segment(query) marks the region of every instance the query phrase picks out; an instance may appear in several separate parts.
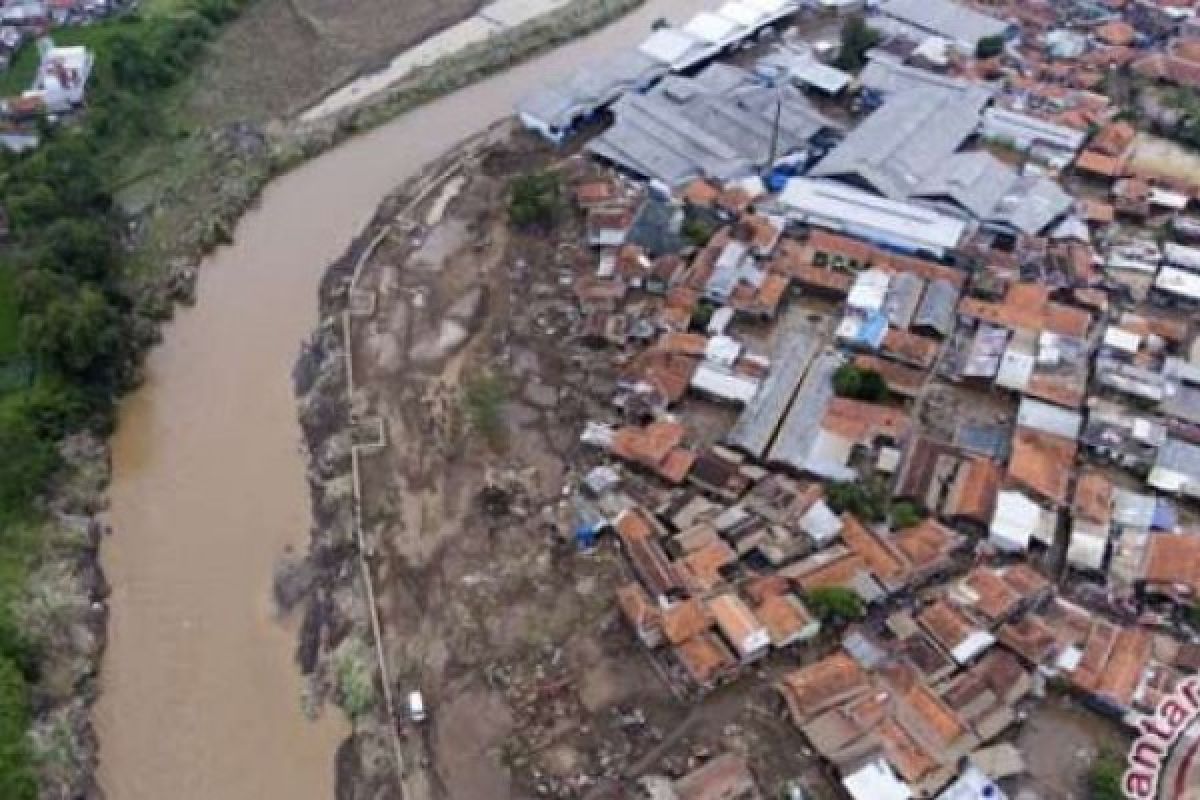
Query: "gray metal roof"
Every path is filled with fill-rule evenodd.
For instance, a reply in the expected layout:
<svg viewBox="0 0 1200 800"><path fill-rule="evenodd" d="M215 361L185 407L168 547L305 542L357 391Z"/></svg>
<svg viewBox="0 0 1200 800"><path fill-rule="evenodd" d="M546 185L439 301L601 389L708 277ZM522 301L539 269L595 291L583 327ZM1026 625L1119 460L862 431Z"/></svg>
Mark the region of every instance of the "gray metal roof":
<svg viewBox="0 0 1200 800"><path fill-rule="evenodd" d="M890 324L894 327L905 329L910 327L920 301L925 282L922 278L914 273L904 272L893 277L889 282L884 307Z"/></svg>
<svg viewBox="0 0 1200 800"><path fill-rule="evenodd" d="M1019 177L1011 185L997 204L984 218L989 225L1007 227L1019 232L1034 235L1040 234L1064 216L1073 206L1073 198L1056 182L1046 177L1025 175Z"/></svg>
<svg viewBox="0 0 1200 800"><path fill-rule="evenodd" d="M789 412L770 451L768 460L772 463L787 466L799 471L808 469L811 455L817 441L824 412L834 396L832 381L833 374L844 361L836 352L826 351L816 358L802 383Z"/></svg>
<svg viewBox="0 0 1200 800"><path fill-rule="evenodd" d="M948 0L885 0L878 8L879 13L894 18L919 29L974 47L980 39L1005 34L1009 28L1008 24L998 19L973 10Z"/></svg>
<svg viewBox="0 0 1200 800"><path fill-rule="evenodd" d="M1071 440L1077 439L1083 426L1083 417L1079 412L1054 405L1026 396L1022 396L1018 410L1017 421L1018 426L1045 433L1056 435Z"/></svg>
<svg viewBox="0 0 1200 800"><path fill-rule="evenodd" d="M987 217L1003 199L1016 179L1015 173L1007 166L985 151L973 151L950 155L939 160L925 176L921 183L912 194L916 198L933 199L946 198L979 220Z"/></svg>
<svg viewBox="0 0 1200 800"><path fill-rule="evenodd" d="M523 98L517 105L517 112L542 121L552 127L562 129L568 127L575 119L593 113L626 92L643 88L667 73L668 67L635 49L618 52L602 62L579 69L565 80L547 86Z"/></svg>
<svg viewBox="0 0 1200 800"><path fill-rule="evenodd" d="M647 94L626 94L614 106L616 121L610 129L587 145L590 151L645 177L659 180L675 188L701 176L724 181L748 175L765 164L769 154L777 96L783 98L777 155L781 156L801 149L822 129L836 127L816 111L798 90L788 86L777 90L759 83L750 72L725 65L712 65L695 78L669 76Z"/></svg>
<svg viewBox="0 0 1200 800"><path fill-rule="evenodd" d="M813 169L812 176L847 179L866 185L885 196L897 200L909 198L942 163L957 151L977 127L980 113L988 98L983 91L954 92L938 89L916 89L898 94L869 116Z"/></svg>
<svg viewBox="0 0 1200 800"><path fill-rule="evenodd" d="M760 459L765 455L806 371L814 358L819 341L816 332L806 327L797 325L781 333L771 357L771 366L767 376L755 397L748 403L726 438L726 442Z"/></svg>
<svg viewBox="0 0 1200 800"><path fill-rule="evenodd" d="M1200 481L1200 447L1178 439L1169 439L1165 445L1159 449L1158 456L1155 465L1155 469L1164 469L1184 475L1196 481Z"/></svg>
<svg viewBox="0 0 1200 800"><path fill-rule="evenodd" d="M956 311L959 298L959 290L947 280L938 279L930 282L913 319L913 325L932 329L944 336L949 336L956 328Z"/></svg>
<svg viewBox="0 0 1200 800"><path fill-rule="evenodd" d="M859 80L865 88L884 94L894 94L912 89L933 88L965 92L969 90L992 92L989 88L964 79L949 76L905 64L894 54L876 48L867 53L868 63L860 73Z"/></svg>

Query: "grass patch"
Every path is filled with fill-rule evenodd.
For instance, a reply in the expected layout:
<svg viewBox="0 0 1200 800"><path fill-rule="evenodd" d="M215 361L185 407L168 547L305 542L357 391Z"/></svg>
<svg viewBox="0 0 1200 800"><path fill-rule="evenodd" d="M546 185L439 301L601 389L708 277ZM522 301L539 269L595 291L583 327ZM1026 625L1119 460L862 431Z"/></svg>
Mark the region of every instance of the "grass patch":
<svg viewBox="0 0 1200 800"><path fill-rule="evenodd" d="M508 391L504 381L500 377L493 375L483 375L469 380L464 388L463 403L471 431L481 436L490 448L498 452L506 447L508 440L508 430L504 414L504 407L508 397Z"/></svg>

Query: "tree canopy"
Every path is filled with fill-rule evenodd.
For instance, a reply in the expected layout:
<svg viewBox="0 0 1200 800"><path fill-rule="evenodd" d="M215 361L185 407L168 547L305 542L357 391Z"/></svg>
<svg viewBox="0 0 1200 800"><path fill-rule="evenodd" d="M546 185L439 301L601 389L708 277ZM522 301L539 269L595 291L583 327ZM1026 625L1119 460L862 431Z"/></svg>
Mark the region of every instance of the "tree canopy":
<svg viewBox="0 0 1200 800"><path fill-rule="evenodd" d="M879 31L869 26L864 16L860 14L856 14L847 18L841 29L840 40L840 48L836 63L841 69L853 72L860 70L866 63L865 53L877 45L881 39Z"/></svg>

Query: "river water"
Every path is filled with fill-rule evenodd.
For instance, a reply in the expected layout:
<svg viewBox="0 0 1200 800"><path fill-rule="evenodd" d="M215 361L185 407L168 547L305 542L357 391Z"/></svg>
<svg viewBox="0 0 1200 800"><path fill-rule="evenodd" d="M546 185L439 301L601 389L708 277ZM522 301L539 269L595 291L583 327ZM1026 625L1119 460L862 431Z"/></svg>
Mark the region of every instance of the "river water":
<svg viewBox="0 0 1200 800"><path fill-rule="evenodd" d="M148 359L145 385L123 403L113 446L112 510L114 532L101 553L113 591L101 697L95 712L101 747L100 781L111 800L324 800L333 796L333 753L348 728L334 710L312 724L302 714L301 682L293 662L294 633L273 618L269 598L273 564L286 547L306 547L309 505L289 373L302 341L316 324L316 289L324 267L342 253L388 192L455 143L509 114L517 98L579 65L636 43L659 16L681 23L697 8L696 0L651 0L641 9L602 31L427 106L352 140L272 183L237 227L234 242L207 259L200 272L197 306L180 312Z"/></svg>

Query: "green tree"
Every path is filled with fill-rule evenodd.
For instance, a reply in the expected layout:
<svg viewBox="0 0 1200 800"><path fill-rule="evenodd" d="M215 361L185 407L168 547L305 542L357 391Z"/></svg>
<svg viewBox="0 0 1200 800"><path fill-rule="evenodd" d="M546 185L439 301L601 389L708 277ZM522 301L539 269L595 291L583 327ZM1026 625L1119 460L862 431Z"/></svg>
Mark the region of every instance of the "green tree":
<svg viewBox="0 0 1200 800"><path fill-rule="evenodd" d="M862 599L854 592L848 589L838 587L817 588L806 593L804 597L807 606L824 622L852 621L862 619L865 615L865 609Z"/></svg>
<svg viewBox="0 0 1200 800"><path fill-rule="evenodd" d="M978 41L976 49L976 57L982 59L989 59L1001 54L1003 52L1006 41L1003 35L986 36Z"/></svg>
<svg viewBox="0 0 1200 800"><path fill-rule="evenodd" d="M71 275L81 280L100 281L111 275L116 266L117 254L113 238L104 225L96 221L71 218L64 218L51 223L45 230L42 262L45 266Z"/></svg>
<svg viewBox="0 0 1200 800"><path fill-rule="evenodd" d="M866 521L877 522L884 520L886 506L885 489L874 484L852 483L835 483L826 487L826 500L831 509L839 513L848 512Z"/></svg>
<svg viewBox="0 0 1200 800"><path fill-rule="evenodd" d="M557 173L550 171L541 171L520 176L512 180L509 193L509 215L511 223L517 228L548 230L556 224L561 214L563 204L561 182Z"/></svg>
<svg viewBox="0 0 1200 800"><path fill-rule="evenodd" d="M0 796L8 800L34 800L37 796L37 785L32 769L28 742L26 735L30 720L30 712L25 678L16 662L11 658L0 656Z"/></svg>
<svg viewBox="0 0 1200 800"><path fill-rule="evenodd" d="M24 349L40 360L43 365L75 378L110 384L112 374L123 347L122 326L118 312L96 288L84 287L74 293L54 299L42 312L27 314L22 320L21 336Z"/></svg>
<svg viewBox="0 0 1200 800"><path fill-rule="evenodd" d="M835 393L840 396L872 402L879 402L885 400L887 396L887 388L886 381L877 371L869 369L861 369L851 364L845 364L837 369L833 377L833 382Z"/></svg>
<svg viewBox="0 0 1200 800"><path fill-rule="evenodd" d="M892 523L896 527L901 529L913 527L920 523L923 517L919 509L913 504L909 502L902 502L893 506L891 512Z"/></svg>
<svg viewBox="0 0 1200 800"><path fill-rule="evenodd" d="M58 462L57 452L50 440L40 434L34 422L18 409L6 408L0 412L0 478L0 523L20 513L41 490Z"/></svg>
<svg viewBox="0 0 1200 800"><path fill-rule="evenodd" d="M837 66L846 71L856 72L862 68L866 62L865 53L877 45L882 37L879 31L869 26L862 14L856 14L847 18L841 29L839 53L836 62Z"/></svg>

